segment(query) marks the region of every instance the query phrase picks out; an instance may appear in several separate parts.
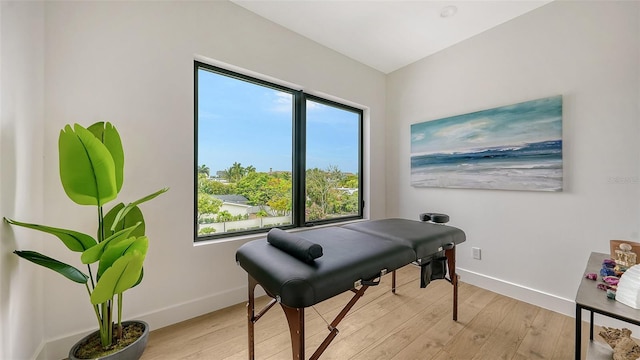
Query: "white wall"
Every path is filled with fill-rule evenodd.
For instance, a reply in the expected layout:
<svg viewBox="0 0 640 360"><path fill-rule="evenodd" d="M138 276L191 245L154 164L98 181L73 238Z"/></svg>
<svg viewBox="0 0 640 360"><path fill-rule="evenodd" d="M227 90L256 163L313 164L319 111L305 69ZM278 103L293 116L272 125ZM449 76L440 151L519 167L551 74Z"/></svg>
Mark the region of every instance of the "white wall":
<svg viewBox="0 0 640 360"><path fill-rule="evenodd" d="M243 241L230 241L199 246L193 246L193 61L195 56L214 59L295 84L315 93L324 93L369 107L367 125L367 144L373 144L366 160L370 175L366 193L384 194L384 150L385 78L383 74L327 49L228 2L75 2L45 2L45 110L44 153L56 160L58 131L66 124L76 122L86 125L102 120L114 122L123 137L126 161L124 186L119 199L130 201L165 186L172 188L168 193L144 205L150 248L145 266L145 279L141 286L127 293L124 317L146 319L154 329L246 300L246 274L235 263L235 251ZM61 357L82 333L97 328L84 289L52 273L46 273L44 291L47 295L47 310L44 316L44 333L49 343L41 358ZM59 183L57 160L44 165L45 220L47 224L93 233L95 215L91 207L81 208L67 199ZM379 218L385 215L385 197L374 195L367 204L372 218ZM77 263L77 256L52 243L47 250L64 261Z"/></svg>
<svg viewBox="0 0 640 360"><path fill-rule="evenodd" d="M0 3L0 75L0 216L43 221L43 162L46 157L43 149L44 59L44 7L42 3L28 2L4 2ZM3 222L0 226L0 359L27 359L32 357L44 343L45 337L42 325L44 316L42 270L17 258L11 252L15 249L41 250L41 236L32 232L11 228Z"/></svg>
<svg viewBox="0 0 640 360"><path fill-rule="evenodd" d="M390 74L387 79L387 151L387 216L413 217L426 210L448 213L453 222L467 232L468 240L459 250L458 266L463 269L461 279L569 314L574 312L573 300L587 259L591 251L608 252L610 239L638 240L639 220L639 100L640 40L638 2L578 2L556 1ZM564 95L563 122L564 192L558 193L418 188L410 187L410 124L551 96ZM482 248L482 260L472 260L471 247Z"/></svg>

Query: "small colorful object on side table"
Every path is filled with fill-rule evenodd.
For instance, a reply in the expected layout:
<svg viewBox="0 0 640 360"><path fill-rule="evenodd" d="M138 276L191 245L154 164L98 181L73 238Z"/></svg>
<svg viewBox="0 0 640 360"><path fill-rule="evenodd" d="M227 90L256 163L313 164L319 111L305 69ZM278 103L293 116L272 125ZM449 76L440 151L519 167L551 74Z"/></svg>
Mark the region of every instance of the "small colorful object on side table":
<svg viewBox="0 0 640 360"><path fill-rule="evenodd" d="M615 276L615 273L614 268L616 267L616 263L615 260L611 259L605 259L602 264L602 267L600 271L600 275L604 277L605 276Z"/></svg>
<svg viewBox="0 0 640 360"><path fill-rule="evenodd" d="M619 282L619 276L623 273L623 269L620 265L617 260L611 259L605 259L602 264L600 272L603 282L597 284L597 288L601 290L606 291L607 298L611 299L615 299L616 296L617 286ZM587 274L586 277L590 279L595 280L590 276L595 274Z"/></svg>
<svg viewBox="0 0 640 360"><path fill-rule="evenodd" d="M602 279L602 283L597 283L597 288L606 292L607 297L610 299L616 299L616 295L621 277L628 269L636 265L637 255L632 251L633 247L629 244L625 243L620 243L615 251L612 243L612 259L604 259L600 272ZM591 280L597 280L597 274L593 273L588 273L584 277ZM640 302L634 305L640 306ZM628 297L625 291L625 298Z"/></svg>

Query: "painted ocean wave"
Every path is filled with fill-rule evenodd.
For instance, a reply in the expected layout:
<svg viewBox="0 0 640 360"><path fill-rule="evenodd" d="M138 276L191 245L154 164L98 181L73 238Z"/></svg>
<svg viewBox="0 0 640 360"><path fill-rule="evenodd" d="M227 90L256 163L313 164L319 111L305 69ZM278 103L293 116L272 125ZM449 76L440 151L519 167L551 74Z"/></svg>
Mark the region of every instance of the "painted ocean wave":
<svg viewBox="0 0 640 360"><path fill-rule="evenodd" d="M535 159L561 159L562 155L562 140L551 140L521 145L509 145L505 146L476 149L465 152L443 153L439 153L420 155L411 155L412 168L426 165L449 164L461 164L467 162L475 163L475 162L519 159L517 160L529 161Z"/></svg>
<svg viewBox="0 0 640 360"><path fill-rule="evenodd" d="M438 153L434 154L416 155L411 157L411 186L500 189L558 191L562 190L562 140L552 140L515 146L514 145L477 149L466 152L457 152L450 154Z"/></svg>

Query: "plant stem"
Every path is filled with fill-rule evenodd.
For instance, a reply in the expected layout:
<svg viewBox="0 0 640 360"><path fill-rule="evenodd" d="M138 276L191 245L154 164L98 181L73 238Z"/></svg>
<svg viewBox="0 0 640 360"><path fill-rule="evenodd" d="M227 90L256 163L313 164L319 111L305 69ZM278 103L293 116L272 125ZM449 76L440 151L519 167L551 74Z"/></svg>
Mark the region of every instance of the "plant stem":
<svg viewBox="0 0 640 360"><path fill-rule="evenodd" d="M95 289L95 285L90 264L87 264L89 275L89 277L91 281L91 285L92 285L91 289Z"/></svg>
<svg viewBox="0 0 640 360"><path fill-rule="evenodd" d="M118 294L118 322L120 325L121 321L122 313L122 309L123 293L119 293L121 294Z"/></svg>
<svg viewBox="0 0 640 360"><path fill-rule="evenodd" d="M101 342L102 347L106 349L111 345L112 339L110 335L112 327L109 321L108 301L101 304L102 312L102 320L100 328Z"/></svg>
<svg viewBox="0 0 640 360"><path fill-rule="evenodd" d="M103 210L102 206L98 206L98 242L101 243L105 238L104 227Z"/></svg>
<svg viewBox="0 0 640 360"><path fill-rule="evenodd" d="M93 308L96 315L99 326L100 327L101 322L101 318L98 307L97 305L92 305ZM89 295L90 298L91 296L91 291L89 288L88 283L85 283L85 286Z"/></svg>
<svg viewBox="0 0 640 360"><path fill-rule="evenodd" d="M123 293L119 293L121 294L118 294L118 302L117 307L118 305L118 310L117 329L118 329L117 334L117 338L119 339L122 337L123 333L121 320L122 316L122 307Z"/></svg>
<svg viewBox="0 0 640 360"><path fill-rule="evenodd" d="M108 315L108 321L109 327L108 325L109 335L109 340L110 344L113 344L113 315L112 317L113 312L112 305L113 299L107 301Z"/></svg>
<svg viewBox="0 0 640 360"><path fill-rule="evenodd" d="M113 333L112 316L110 302L109 300L101 304L101 311L102 315L100 328L101 342L102 347L106 349L107 348L112 345L113 339ZM100 243L105 239L104 232L104 227L103 210L102 206L98 206L98 243ZM93 284L93 277L92 282Z"/></svg>

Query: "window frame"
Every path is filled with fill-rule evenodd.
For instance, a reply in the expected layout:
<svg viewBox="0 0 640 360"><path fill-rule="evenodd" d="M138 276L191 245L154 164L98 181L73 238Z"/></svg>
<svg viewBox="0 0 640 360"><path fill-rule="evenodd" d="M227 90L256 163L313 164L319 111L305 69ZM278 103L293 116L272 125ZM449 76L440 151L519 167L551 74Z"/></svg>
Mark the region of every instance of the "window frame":
<svg viewBox="0 0 640 360"><path fill-rule="evenodd" d="M292 94L292 161L291 168L292 190L292 204L291 225L276 227L282 229L290 229L337 223L363 219L364 215L364 175L363 171L364 149L364 110L362 109L270 81L196 60L194 60L194 195L194 242L213 241L248 235L258 235L268 232L271 227L248 230L217 233L199 236L198 232L199 226L197 217L198 209L198 129L198 73L201 69L242 81ZM307 221L305 216L306 204L306 108L307 100L355 113L358 115L358 208L357 214L335 218Z"/></svg>

